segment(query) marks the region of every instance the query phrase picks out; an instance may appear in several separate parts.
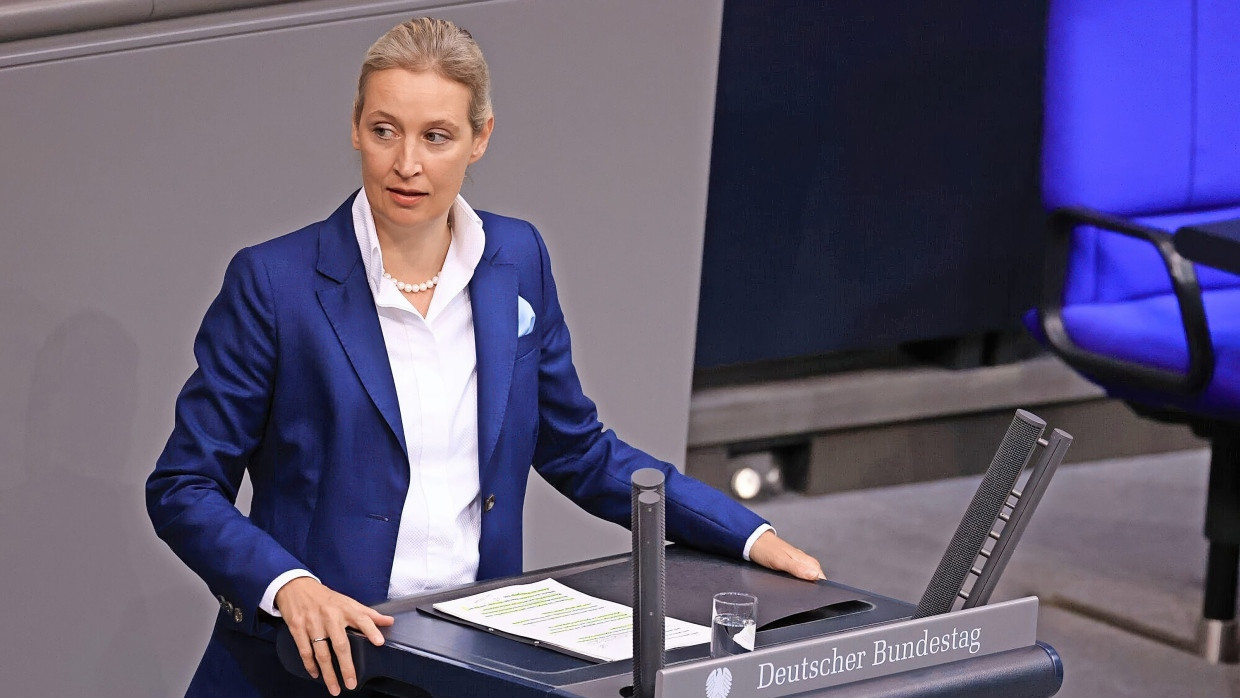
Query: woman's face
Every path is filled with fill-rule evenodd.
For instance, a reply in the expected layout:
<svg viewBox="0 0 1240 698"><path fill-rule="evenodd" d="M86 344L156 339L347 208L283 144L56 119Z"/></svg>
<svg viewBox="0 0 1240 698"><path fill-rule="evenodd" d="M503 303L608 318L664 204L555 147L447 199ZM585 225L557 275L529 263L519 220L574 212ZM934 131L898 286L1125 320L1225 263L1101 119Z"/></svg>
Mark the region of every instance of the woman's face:
<svg viewBox="0 0 1240 698"><path fill-rule="evenodd" d="M352 127L352 143L361 154L363 187L371 205L377 230L386 237L403 237L409 234L433 234L439 231L462 184L467 166L481 158L486 148L493 125L492 118L477 135L471 129L468 119L470 92L466 86L429 71L415 72L402 69L387 69L371 73L365 89L360 120Z"/></svg>

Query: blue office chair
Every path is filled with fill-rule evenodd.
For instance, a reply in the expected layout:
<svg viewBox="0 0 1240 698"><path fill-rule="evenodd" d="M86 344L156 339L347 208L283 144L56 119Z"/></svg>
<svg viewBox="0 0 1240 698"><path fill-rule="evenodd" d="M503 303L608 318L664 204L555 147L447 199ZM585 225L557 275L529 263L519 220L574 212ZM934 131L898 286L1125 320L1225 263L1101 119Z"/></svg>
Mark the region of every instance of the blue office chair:
<svg viewBox="0 0 1240 698"><path fill-rule="evenodd" d="M1176 251L1175 230L1240 217L1240 2L1220 0L1051 0L1048 28L1043 157L1043 198L1051 212L1045 283L1039 309L1025 318L1033 332L1068 364L1146 417L1185 423L1213 444L1204 530L1210 544L1198 649L1212 661L1236 662L1236 569L1240 556L1240 276L1189 261Z"/></svg>

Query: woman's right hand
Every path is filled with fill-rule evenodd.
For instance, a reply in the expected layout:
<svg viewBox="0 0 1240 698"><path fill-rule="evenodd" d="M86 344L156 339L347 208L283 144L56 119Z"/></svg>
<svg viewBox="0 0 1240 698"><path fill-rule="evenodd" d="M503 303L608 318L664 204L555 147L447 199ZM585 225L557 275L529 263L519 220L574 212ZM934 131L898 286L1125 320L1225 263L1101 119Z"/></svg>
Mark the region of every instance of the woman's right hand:
<svg viewBox="0 0 1240 698"><path fill-rule="evenodd" d="M329 692L334 696L339 695L341 680L348 690L355 690L358 684L345 627L352 627L364 634L376 647L384 644L384 638L378 627L392 626L394 618L383 614L327 587L311 577L298 577L285 584L275 595L275 604L294 638L305 668L312 678L322 678ZM342 674L338 680L332 664L333 649Z"/></svg>

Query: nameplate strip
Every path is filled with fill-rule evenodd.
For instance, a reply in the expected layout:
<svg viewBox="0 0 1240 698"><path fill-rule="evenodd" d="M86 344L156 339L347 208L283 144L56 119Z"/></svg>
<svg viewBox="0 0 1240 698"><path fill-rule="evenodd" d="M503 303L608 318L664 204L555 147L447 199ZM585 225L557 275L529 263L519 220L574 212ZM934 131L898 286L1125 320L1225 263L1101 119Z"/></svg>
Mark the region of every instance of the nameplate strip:
<svg viewBox="0 0 1240 698"><path fill-rule="evenodd" d="M703 695L709 698L775 698L1030 646L1036 642L1038 598L1028 597L919 619L894 622L760 649L743 655L691 662L665 667L656 676L656 698L665 698Z"/></svg>

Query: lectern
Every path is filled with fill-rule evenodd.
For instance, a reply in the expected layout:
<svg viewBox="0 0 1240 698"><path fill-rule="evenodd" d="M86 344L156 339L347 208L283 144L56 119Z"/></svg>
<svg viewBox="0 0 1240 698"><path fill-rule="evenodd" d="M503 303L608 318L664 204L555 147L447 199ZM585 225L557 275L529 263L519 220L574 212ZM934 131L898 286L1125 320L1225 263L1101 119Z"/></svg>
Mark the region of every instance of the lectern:
<svg viewBox="0 0 1240 698"><path fill-rule="evenodd" d="M688 672L729 671L729 693L709 698L743 698L750 696L1000 696L1038 698L1055 694L1062 683L1062 665L1053 648L1032 639L1030 622L1036 615L1036 599L1027 599L1015 619L975 620L967 614L1007 609L1002 604L912 621L915 605L833 582L803 582L747 563L673 546L667 550L667 615L709 626L711 595L718 590L747 591L760 598L760 625L754 654L732 660L710 660L708 644L667 651L667 667L660 672L660 697L707 696L702 676L682 677ZM349 635L360 684L399 698L535 697L617 698L631 693L632 661L593 663L449 620L433 612L433 603L510 585L552 578L585 593L626 604L631 603L632 570L626 554L390 601L376 608L397 620L385 633L386 645L377 648L352 631ZM305 675L290 635L282 630L278 640L281 661L294 674ZM946 622L946 629L907 630L901 635L863 637L864 632L893 631L902 625ZM966 658L938 662L945 636L960 638L956 652ZM837 685L800 692L798 688L836 670ZM989 652L999 640L1006 629L1027 635L997 652ZM896 670L854 681L849 675L865 668ZM755 663L751 676L735 665L743 660ZM690 681L697 687L693 694L676 689ZM846 652L838 646L846 638L855 649ZM935 654L928 654L931 640L938 640ZM970 655L968 642L977 642L977 650ZM854 654L853 669L848 669L848 653ZM969 640L972 629L981 628L975 640Z"/></svg>
<svg viewBox="0 0 1240 698"><path fill-rule="evenodd" d="M737 698L907 696L1042 698L1056 694L1062 684L1063 666L1054 649L1036 640L1037 599L1032 597L988 605L991 591L1073 437L1058 429L1042 440L1045 422L1028 412L1018 411L920 602L914 605L829 581L806 582L741 561L675 547L663 548L662 474L644 469L633 474L634 556L615 556L390 601L375 608L396 618L382 647L375 647L359 634L349 634L360 685L399 698L452 698L476 696L594 698ZM512 585L537 582L549 578L586 595L636 607L637 659L596 663L485 627L463 624L436 609L435 604ZM722 591L747 592L759 598L759 623L754 652L710 659L708 643L662 652L663 616L709 627L712 595ZM295 645L286 628L277 639L281 661L290 672L307 677ZM1020 475L1035 453L1040 454L1021 491L1014 488Z"/></svg>

